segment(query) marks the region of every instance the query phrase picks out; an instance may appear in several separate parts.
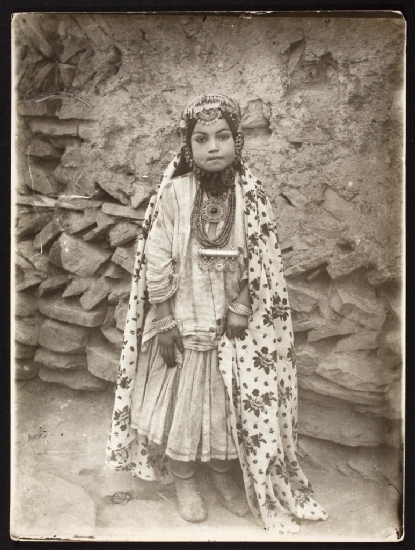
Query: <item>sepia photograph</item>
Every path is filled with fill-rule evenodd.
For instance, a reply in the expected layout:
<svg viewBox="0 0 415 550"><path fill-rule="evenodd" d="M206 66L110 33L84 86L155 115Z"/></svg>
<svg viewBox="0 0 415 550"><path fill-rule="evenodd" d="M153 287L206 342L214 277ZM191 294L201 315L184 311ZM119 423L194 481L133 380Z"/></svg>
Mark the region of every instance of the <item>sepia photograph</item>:
<svg viewBox="0 0 415 550"><path fill-rule="evenodd" d="M406 21L399 11L340 12L17 13L12 18L12 81L11 502L10 537L16 541L173 541L398 542L404 538L405 333L405 75Z"/></svg>

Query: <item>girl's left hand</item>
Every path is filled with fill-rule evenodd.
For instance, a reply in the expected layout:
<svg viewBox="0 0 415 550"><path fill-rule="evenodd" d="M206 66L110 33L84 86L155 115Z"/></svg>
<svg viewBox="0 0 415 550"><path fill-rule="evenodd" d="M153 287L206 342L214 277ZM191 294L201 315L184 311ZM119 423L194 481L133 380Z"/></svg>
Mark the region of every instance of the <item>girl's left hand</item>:
<svg viewBox="0 0 415 550"><path fill-rule="evenodd" d="M226 321L226 335L229 339L242 336L245 330L248 326L248 317L239 315L231 311L228 311Z"/></svg>

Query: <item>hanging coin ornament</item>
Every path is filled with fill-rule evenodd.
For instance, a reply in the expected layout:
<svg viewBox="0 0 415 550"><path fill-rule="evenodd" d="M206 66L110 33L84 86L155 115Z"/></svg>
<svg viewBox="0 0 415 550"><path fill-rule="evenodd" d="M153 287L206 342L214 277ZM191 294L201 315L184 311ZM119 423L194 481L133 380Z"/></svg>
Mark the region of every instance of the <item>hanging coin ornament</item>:
<svg viewBox="0 0 415 550"><path fill-rule="evenodd" d="M237 268L236 260L239 254L238 250L220 250L216 249L200 248L198 252L199 257L198 262L198 267L204 271L215 271L218 276L223 272L235 272Z"/></svg>

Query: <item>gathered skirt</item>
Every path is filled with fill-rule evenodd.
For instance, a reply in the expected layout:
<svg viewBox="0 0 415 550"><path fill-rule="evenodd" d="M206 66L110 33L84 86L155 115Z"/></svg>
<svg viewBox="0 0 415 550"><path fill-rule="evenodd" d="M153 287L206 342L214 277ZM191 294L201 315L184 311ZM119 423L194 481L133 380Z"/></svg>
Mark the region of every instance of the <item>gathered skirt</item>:
<svg viewBox="0 0 415 550"><path fill-rule="evenodd" d="M229 415L229 400L221 373L219 372L217 348L201 351L185 348L180 364L173 368L168 368L160 352L157 335L143 346L139 356L135 384L132 396L131 419L131 426L137 430L138 434L147 438L149 442L165 447L165 454L174 460L187 461L199 460L206 462L212 459L225 460L239 458L231 431Z"/></svg>

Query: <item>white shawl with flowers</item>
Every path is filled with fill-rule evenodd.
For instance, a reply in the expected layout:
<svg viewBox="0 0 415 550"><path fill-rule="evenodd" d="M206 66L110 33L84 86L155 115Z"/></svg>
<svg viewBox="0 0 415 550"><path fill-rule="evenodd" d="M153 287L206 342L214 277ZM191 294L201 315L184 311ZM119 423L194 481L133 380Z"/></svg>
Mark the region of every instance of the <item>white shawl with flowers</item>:
<svg viewBox="0 0 415 550"><path fill-rule="evenodd" d="M296 454L297 430L297 380L291 320L281 256L269 201L264 192L260 181L252 176L247 166L242 164L241 178L244 195L244 217L249 260L249 289L253 313L244 336L230 341L224 334L219 347L219 365L230 400L232 434L237 447L248 499L252 512L259 523L269 529L274 529L281 535L298 531L298 519L326 519L327 513L313 500L311 486L298 464ZM145 243L166 184L172 178L179 159L178 154L166 170L156 196L151 200L146 213L142 234L139 238L116 391L111 431L107 449L107 465L117 470L128 469L147 479L169 480L168 461L162 449L150 443L136 433L130 424L131 397L134 384L138 353L140 348L147 300L146 281ZM138 473L137 458L146 459L146 474Z"/></svg>

